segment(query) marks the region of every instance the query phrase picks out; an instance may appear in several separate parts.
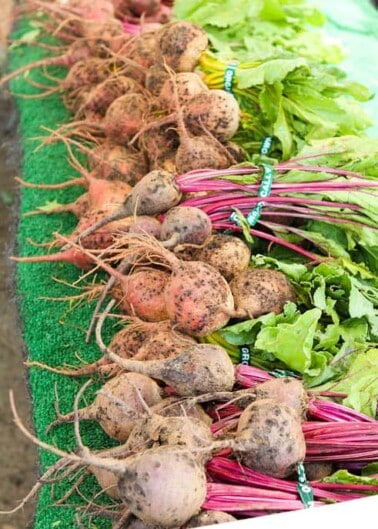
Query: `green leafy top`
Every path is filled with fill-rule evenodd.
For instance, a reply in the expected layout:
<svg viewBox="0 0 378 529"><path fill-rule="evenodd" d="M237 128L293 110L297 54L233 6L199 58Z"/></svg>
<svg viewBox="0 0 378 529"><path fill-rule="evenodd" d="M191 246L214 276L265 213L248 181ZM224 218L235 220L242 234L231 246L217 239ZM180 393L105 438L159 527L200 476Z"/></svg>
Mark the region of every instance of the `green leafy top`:
<svg viewBox="0 0 378 529"><path fill-rule="evenodd" d="M309 31L309 27L321 27L326 21L325 17L320 10L303 0L256 0L252 2L245 0L216 0L205 2L198 0L183 1L179 0L174 3L174 14L177 19L184 19L204 27L208 34L212 44L223 60L237 59L260 60L288 52L322 62L339 62L343 56L341 48L335 44L325 40L320 32Z"/></svg>
<svg viewBox="0 0 378 529"><path fill-rule="evenodd" d="M324 25L325 17L320 11L305 0L258 0L251 2L244 0L215 0L207 2L196 0L183 1L176 0L173 13L177 19L185 19L201 26L207 31L211 45L210 52L201 58L200 67L206 75L205 81L211 88L224 88L224 74L230 61L238 61L233 84L233 91L242 111L241 127L234 140L250 152L266 136L274 136L279 142L278 150L283 159L287 159L312 140L344 135L359 135L373 123L358 103L370 100L373 94L361 83L349 81L342 70L335 67L344 57L340 47L331 43L322 32L314 30Z"/></svg>
<svg viewBox="0 0 378 529"><path fill-rule="evenodd" d="M378 339L378 282L375 278L363 279L357 271L354 275L335 261L320 264L311 269L299 263L286 262L263 256L254 256L253 265L259 267L273 267L285 273L292 283L297 293L297 303L286 303L282 314L271 313L226 327L217 333L232 346L249 345L252 351L252 363L256 360L256 365L262 365L262 359L267 368L284 367L300 373L308 386L317 386L331 380L334 388L336 380L342 380L336 391L350 390L348 403L361 411L372 414L376 407L378 373L377 352L374 345ZM365 372L367 377L362 378L358 375Z"/></svg>

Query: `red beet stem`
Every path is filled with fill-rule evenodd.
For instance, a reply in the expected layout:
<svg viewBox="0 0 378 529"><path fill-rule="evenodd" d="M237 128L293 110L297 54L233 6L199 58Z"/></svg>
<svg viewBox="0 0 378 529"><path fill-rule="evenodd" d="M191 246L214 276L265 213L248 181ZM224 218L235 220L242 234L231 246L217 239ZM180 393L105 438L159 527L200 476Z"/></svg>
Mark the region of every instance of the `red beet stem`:
<svg viewBox="0 0 378 529"><path fill-rule="evenodd" d="M224 457L213 457L207 465L207 470L214 479L220 480L237 484L265 488L263 489L284 491L292 493L297 493L297 482L286 479L275 478L264 474ZM364 493L370 493L378 490L378 486L363 484L359 484L355 486L347 484L323 483L315 482L310 482L315 498L319 500L332 501L344 501L362 497Z"/></svg>
<svg viewBox="0 0 378 529"><path fill-rule="evenodd" d="M228 512L239 512L251 510L256 511L289 511L303 509L303 504L296 494L292 494L278 491L264 491L256 487L250 487L218 483L207 483L207 496L202 508L212 510L220 510ZM314 505L319 506L323 504L320 502L314 502Z"/></svg>
<svg viewBox="0 0 378 529"><path fill-rule="evenodd" d="M276 378L268 372L258 368L242 364L240 364L235 367L235 375L237 383L246 388L252 387L261 382L263 382Z"/></svg>
<svg viewBox="0 0 378 529"><path fill-rule="evenodd" d="M312 417L328 421L343 422L347 421L352 422L369 422L376 423L375 419L352 409L332 401L327 401L322 399L312 398L309 403L308 412Z"/></svg>
<svg viewBox="0 0 378 529"><path fill-rule="evenodd" d="M273 235L262 231L251 228L249 231L251 235L263 239L265 239L271 242L287 248L293 251L302 255L314 263L321 262L323 258L320 256L308 251L304 249L299 246ZM213 221L212 224L214 229L223 231L226 230L231 230L240 233L243 231L239 226L236 226L232 221L223 221Z"/></svg>

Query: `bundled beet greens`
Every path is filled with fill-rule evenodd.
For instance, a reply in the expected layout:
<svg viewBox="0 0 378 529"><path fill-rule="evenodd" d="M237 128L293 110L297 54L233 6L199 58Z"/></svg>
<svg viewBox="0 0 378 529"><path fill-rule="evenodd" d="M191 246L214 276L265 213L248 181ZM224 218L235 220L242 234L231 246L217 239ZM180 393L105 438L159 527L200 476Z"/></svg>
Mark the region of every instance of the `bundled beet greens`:
<svg viewBox="0 0 378 529"><path fill-rule="evenodd" d="M175 2L174 12L177 18L184 18L205 28L212 46L211 50L201 56L200 67L205 74L205 83L214 88L225 88L233 92L239 103L243 113L241 127L236 140L247 149L255 149L265 136L274 136L277 140L276 150L285 160L296 153L304 144L316 139L352 134L360 135L372 122L359 103L367 101L373 96L365 86L347 78L345 72L334 65L342 59L343 53L337 45L329 44L320 31L314 31L314 27L321 27L326 20L319 10L302 0L297 2L261 0L252 4L243 0L205 3L194 0L190 2Z"/></svg>
<svg viewBox="0 0 378 529"><path fill-rule="evenodd" d="M284 272L290 279L298 296L298 302L287 304L281 314L270 313L248 321L242 322L226 327L209 337L209 341L223 344L237 363L241 360L243 346L248 349L250 363L271 370L277 368L293 370L302 376L309 386L346 393L345 404L374 417L377 409L378 379L377 345L378 339L378 283L373 276L363 278L357 273L348 272L343 266L335 262L321 263L310 270L302 264L281 261L260 255L252 258L253 266L272 267Z"/></svg>
<svg viewBox="0 0 378 529"><path fill-rule="evenodd" d="M370 91L334 65L344 57L340 46L328 43L321 31L326 17L304 0L175 1L173 10L176 21L169 23L173 3L154 0L25 0L21 13L40 13L14 48L16 56L51 32L67 44L65 54L24 65L1 79L0 84L23 74L12 86L37 99L60 93L73 121L41 123L48 134L35 152L25 151L24 196L28 198L17 260L23 284L29 265L47 281L42 300L22 287L21 292L29 304L23 315L40 314L27 364L44 405L34 436L22 426L11 397L16 423L32 441L61 459L48 468L32 492L47 482L62 482L55 500L77 511L52 523L122 529L142 523L148 527L187 528L245 517L337 502L376 493L378 362L378 283L377 176L378 140L362 135L371 122L359 103L370 100ZM35 157L55 151L57 141L77 175L68 181L54 168L42 172L33 165ZM54 297L70 305L65 314L46 318L39 305ZM86 189L73 203L58 204L66 188L75 185ZM40 214L59 214L59 221L45 222L48 238L35 231ZM317 462L326 463L326 474L304 475ZM65 223L61 213L77 216L76 229ZM62 381L55 395L50 395L51 375ZM61 65L69 70L62 81L51 68ZM62 410L52 417L54 400L61 393ZM78 331L79 350L65 331ZM98 377L76 390L82 376ZM35 117L31 136L35 139L41 124ZM49 273L63 275L51 289ZM50 200L40 207L38 187ZM41 509L39 527L44 527L46 509ZM40 348L39 329L48 339ZM96 340L96 355L86 345ZM301 485L311 490L306 500ZM23 123L31 118L23 108Z"/></svg>

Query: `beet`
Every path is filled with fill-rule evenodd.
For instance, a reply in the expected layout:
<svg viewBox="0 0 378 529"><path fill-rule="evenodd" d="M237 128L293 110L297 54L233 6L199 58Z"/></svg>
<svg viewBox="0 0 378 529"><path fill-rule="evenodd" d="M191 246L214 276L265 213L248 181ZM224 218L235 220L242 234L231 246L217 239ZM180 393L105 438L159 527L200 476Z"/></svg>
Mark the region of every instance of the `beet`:
<svg viewBox="0 0 378 529"><path fill-rule="evenodd" d="M157 37L156 32L145 32L132 39L129 46L126 46L124 51L128 57L140 65L147 69L156 63L156 59Z"/></svg>
<svg viewBox="0 0 378 529"><path fill-rule="evenodd" d="M149 90L151 94L157 97L160 93L163 86L166 80L170 78L170 76L165 66L160 63L156 63L149 67L146 72L145 87Z"/></svg>
<svg viewBox="0 0 378 529"><path fill-rule="evenodd" d="M161 400L161 390L157 384L147 376L136 373L123 373L114 378L108 380L98 392L92 404L78 410L77 417L80 420L96 420L107 434L112 438L122 442L126 441L134 426L139 417L145 412L144 403L151 406L157 403ZM75 411L67 414L58 416L57 420L50 425L48 430L60 424L74 421L75 417ZM144 402L140 401L142 396Z"/></svg>
<svg viewBox="0 0 378 529"><path fill-rule="evenodd" d="M208 239L201 248L196 251L194 255L198 259L208 263L220 271L228 282L236 275L246 269L249 265L251 257L251 251L245 242L241 239L232 235L222 234L215 234Z"/></svg>
<svg viewBox="0 0 378 529"><path fill-rule="evenodd" d="M159 34L158 47L159 45L159 60L165 63L176 72L192 72L196 66L203 51L207 50L208 44L208 40L206 32L200 27L185 21L180 21L167 24L162 29Z"/></svg>
<svg viewBox="0 0 378 529"><path fill-rule="evenodd" d="M144 117L148 109L149 104L145 97L139 93L129 93L119 97L113 101L107 110L104 119L104 130L106 135L109 140L119 144L127 143L140 129L143 125L144 121Z"/></svg>
<svg viewBox="0 0 378 529"><path fill-rule="evenodd" d="M90 120L103 118L113 101L124 95L131 93L143 93L143 87L132 79L123 75L119 75L117 76L112 76L101 83L93 86L88 95L84 104L80 107L76 113L76 119L86 119Z"/></svg>
<svg viewBox="0 0 378 529"><path fill-rule="evenodd" d="M197 73L193 72L182 72L175 75L173 80L169 75L162 85L158 97L160 105L165 109L169 111L175 109L173 90L174 92L173 83L176 84L179 102L183 106L190 102L194 96L199 97L210 90Z"/></svg>
<svg viewBox="0 0 378 529"><path fill-rule="evenodd" d="M168 329L164 329L157 331L154 335L147 338L136 354L132 357L136 360L157 360L173 358L178 355L191 343L197 343L193 338L178 332L169 327Z"/></svg>
<svg viewBox="0 0 378 529"><path fill-rule="evenodd" d="M187 206L178 206L170 209L165 216L162 225L161 235L162 243L166 248L173 248L179 244L188 244L201 245L210 237L212 229L211 219L199 208Z"/></svg>
<svg viewBox="0 0 378 529"><path fill-rule="evenodd" d="M304 460L306 448L305 441L297 411L286 405L270 398L254 401L245 409L240 417L235 438L234 454L246 465L253 469L271 476L282 478L289 476L296 471L297 464Z"/></svg>
<svg viewBox="0 0 378 529"><path fill-rule="evenodd" d="M173 388L180 396L194 396L199 394L231 390L234 384L234 367L228 355L223 348L215 345L203 344L193 344L184 349L179 355L167 360L156 360L140 361L121 358L109 349L103 342L101 336L101 329L105 313L100 317L96 332L97 341L102 352L121 367L127 370L141 373L164 382Z"/></svg>
<svg viewBox="0 0 378 529"><path fill-rule="evenodd" d="M179 527L198 512L206 496L206 478L204 469L195 456L186 450L178 450L177 447L168 445L151 449L130 457L126 461L123 468L118 484L121 499L133 514L147 524L168 527Z"/></svg>
<svg viewBox="0 0 378 529"><path fill-rule="evenodd" d="M229 154L225 147L219 143L206 128L203 129L199 135L193 136L187 131L184 115L184 111L189 115L191 114L188 110L189 104L185 107L181 108L179 102L176 84L174 83L175 102L177 119L177 128L180 139L180 144L177 150L175 160L176 166L179 173L185 173L193 170L205 168L221 169L226 168L231 164L231 159Z"/></svg>
<svg viewBox="0 0 378 529"><path fill-rule="evenodd" d="M285 275L281 272L269 269L256 269L250 268L241 272L231 281L230 286L232 292L235 300L235 316L241 318L255 318L267 313L272 312L278 314L282 311L285 304L290 301L295 302L296 298L295 292L291 284Z"/></svg>
<svg viewBox="0 0 378 529"><path fill-rule="evenodd" d="M148 163L144 153L129 149L125 146L108 143L103 143L88 152L88 160L89 166L92 170L96 170L96 176L108 180L121 180L133 186L148 172Z"/></svg>
<svg viewBox="0 0 378 529"><path fill-rule="evenodd" d="M229 156L219 144L212 138L204 134L194 137L187 134L184 136L180 135L181 142L176 154L175 160L178 173L183 174L187 172L205 168L220 169L228 168L231 164Z"/></svg>
<svg viewBox="0 0 378 529"><path fill-rule="evenodd" d="M205 130L209 131L214 137L221 141L226 141L233 137L237 131L239 126L240 112L238 103L234 96L228 92L220 90L211 90L194 95L184 107L184 118L187 128L194 134L200 134Z"/></svg>
<svg viewBox="0 0 378 529"><path fill-rule="evenodd" d="M179 143L179 138L175 130L168 126L163 126L150 129L141 134L138 140L138 145L141 151L143 151L148 159L150 164L150 170L157 169L162 169L172 173L176 173L176 170L164 169L163 164L168 157L174 159Z"/></svg>
<svg viewBox="0 0 378 529"><path fill-rule="evenodd" d="M146 268L144 269L138 269L132 273L119 278L121 283L123 299L121 305L122 309L132 316L136 316L146 321L153 322L163 321L168 319L168 315L165 305L165 289L170 279L169 273L160 270Z"/></svg>
<svg viewBox="0 0 378 529"><path fill-rule="evenodd" d="M217 270L206 263L199 261L183 261L179 259L171 252L163 248L161 244L146 237L128 237L129 251L148 253L168 264L172 270L170 280L165 289L166 310L172 323L178 330L194 337L205 336L223 327L234 312L234 303L230 288L226 281Z"/></svg>
<svg viewBox="0 0 378 529"><path fill-rule="evenodd" d="M166 211L180 202L181 194L173 175L164 171L155 170L146 174L135 186L130 194L119 209L108 216L100 220L81 232L79 236L72 240L73 243L87 236L106 225L120 219L134 215L155 215Z"/></svg>

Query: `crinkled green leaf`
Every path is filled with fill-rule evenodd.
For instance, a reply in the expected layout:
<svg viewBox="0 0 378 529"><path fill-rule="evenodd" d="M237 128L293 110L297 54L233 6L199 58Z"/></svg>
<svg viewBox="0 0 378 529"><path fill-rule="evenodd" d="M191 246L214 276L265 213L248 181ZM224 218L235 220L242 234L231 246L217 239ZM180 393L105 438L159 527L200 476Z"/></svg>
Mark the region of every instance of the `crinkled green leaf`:
<svg viewBox="0 0 378 529"><path fill-rule="evenodd" d="M351 484L356 484L373 485L378 486L378 477L369 477L368 475L364 475L358 476L360 475L353 474L344 469L342 469L337 471L330 476L325 477L321 481L325 483Z"/></svg>
<svg viewBox="0 0 378 529"><path fill-rule="evenodd" d="M302 58L295 58L293 59L273 59L253 68L240 68L236 70L235 80L239 89L243 89L258 85L269 84L273 84L286 78L289 73L297 68L307 66L307 61Z"/></svg>
<svg viewBox="0 0 378 529"><path fill-rule="evenodd" d="M377 162L378 156L378 138L370 137L361 137L353 135L344 135L340 137L332 137L319 140L313 140L310 144L303 147L297 156L306 157L306 164L311 165L321 165L334 168L338 167L346 170L358 172L367 177L371 176L378 177L378 166ZM318 155L322 153L325 155L311 158L312 155Z"/></svg>
<svg viewBox="0 0 378 529"><path fill-rule="evenodd" d="M330 324L326 326L325 331L320 331L316 333L316 345L314 349L319 351L323 349L328 350L332 350L336 346L340 339L340 326L335 324Z"/></svg>
<svg viewBox="0 0 378 529"><path fill-rule="evenodd" d="M370 463L361 469L361 475L364 476L368 477L370 476L374 478L374 479L378 479L378 461L376 462ZM371 476L374 475L376 476Z"/></svg>
<svg viewBox="0 0 378 529"><path fill-rule="evenodd" d="M255 343L255 347L272 353L289 367L301 373L307 372L311 365L311 353L317 325L322 312L316 308L306 312L297 318L296 323L282 323L275 326L264 326L258 335Z"/></svg>
<svg viewBox="0 0 378 529"><path fill-rule="evenodd" d="M332 367L331 362L332 356L329 352L325 351L313 351L311 357L311 367L306 370L303 374L303 379L307 387L313 387L326 382L329 380L334 378L338 371Z"/></svg>
<svg viewBox="0 0 378 529"><path fill-rule="evenodd" d="M47 201L45 204L45 205L37 207L37 210L43 212L48 213L55 210L56 209L62 205L62 204L55 200L51 200L53 201Z"/></svg>
<svg viewBox="0 0 378 529"><path fill-rule="evenodd" d="M331 382L320 387L323 390L332 389L332 391L347 393L348 397L343 400L343 404L372 417L376 415L378 395L378 348L371 349L354 355L353 359L346 374L344 374L341 380L337 382Z"/></svg>
<svg viewBox="0 0 378 529"><path fill-rule="evenodd" d="M368 340L369 334L368 321L364 318L350 318L345 320L340 324L339 328L341 336L346 343L355 344L355 343L364 344Z"/></svg>
<svg viewBox="0 0 378 529"><path fill-rule="evenodd" d="M282 313L277 315L273 313L269 313L254 319L245 321L219 329L219 334L231 344L236 345L254 344L258 333L264 325L273 326L280 322L294 322L299 314L294 303L290 302L286 304Z"/></svg>

